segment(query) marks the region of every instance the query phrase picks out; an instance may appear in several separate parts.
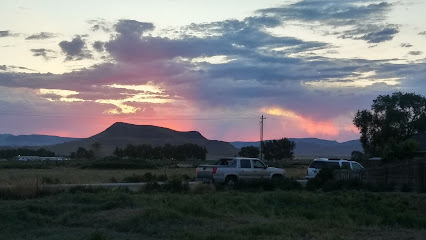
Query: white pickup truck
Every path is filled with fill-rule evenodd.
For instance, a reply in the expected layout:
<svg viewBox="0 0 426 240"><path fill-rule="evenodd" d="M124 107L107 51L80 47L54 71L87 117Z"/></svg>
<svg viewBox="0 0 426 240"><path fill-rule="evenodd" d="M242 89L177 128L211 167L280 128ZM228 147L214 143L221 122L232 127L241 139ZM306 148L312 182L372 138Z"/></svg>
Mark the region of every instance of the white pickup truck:
<svg viewBox="0 0 426 240"><path fill-rule="evenodd" d="M213 165L201 165L196 168L196 176L199 181L208 182L221 183L232 184L238 181L252 180L261 179L266 179L276 181L283 179L285 176L285 171L279 168L269 167L257 158L251 158L235 157L233 158L225 158L221 159Z"/></svg>

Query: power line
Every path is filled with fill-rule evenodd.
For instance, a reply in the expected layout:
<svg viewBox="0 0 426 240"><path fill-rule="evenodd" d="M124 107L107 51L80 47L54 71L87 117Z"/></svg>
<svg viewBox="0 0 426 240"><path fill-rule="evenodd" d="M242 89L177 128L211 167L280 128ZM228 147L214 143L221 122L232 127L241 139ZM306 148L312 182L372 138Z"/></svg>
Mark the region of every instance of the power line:
<svg viewBox="0 0 426 240"><path fill-rule="evenodd" d="M98 115L86 115L70 113L70 114L50 114L28 113L16 113L4 112L0 112L0 117L7 115L12 116L25 116L32 117L30 116L39 117L51 117L56 118L54 117L63 118L88 118L103 119L126 118L142 120L157 120L155 121L164 120L184 120L182 121L189 120L205 121L226 120L237 120L248 119L252 119L256 118L253 116L231 117L225 117L227 118L219 117L198 117L164 118L147 118L134 116L122 115L96 116Z"/></svg>
<svg viewBox="0 0 426 240"><path fill-rule="evenodd" d="M74 119L79 118L102 119L120 119L127 118L130 120L155 121L213 121L236 120L245 120L254 119L257 117L249 115L234 117L188 117L166 118L148 118L135 116L131 116L122 114L118 115L89 115L72 113L64 114L66 113L56 114L27 113L0 112L0 118L6 116L17 116L36 117L59 118L63 118ZM317 126L327 126L331 127L344 128L348 127L348 125L342 124L324 123L312 121L310 124ZM289 119L285 117L268 116L273 119L280 120Z"/></svg>
<svg viewBox="0 0 426 240"><path fill-rule="evenodd" d="M260 129L260 159L263 160L262 151L263 135L263 129L264 119L267 119L263 117L265 116L262 115L261 117L260 126L261 126Z"/></svg>

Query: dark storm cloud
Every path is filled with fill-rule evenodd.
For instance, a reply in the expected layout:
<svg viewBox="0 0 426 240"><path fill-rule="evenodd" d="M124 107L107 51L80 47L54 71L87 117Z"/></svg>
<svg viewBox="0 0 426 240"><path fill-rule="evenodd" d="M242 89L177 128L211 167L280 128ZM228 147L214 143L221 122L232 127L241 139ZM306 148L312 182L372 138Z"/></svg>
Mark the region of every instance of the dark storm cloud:
<svg viewBox="0 0 426 240"><path fill-rule="evenodd" d="M99 52L103 52L105 50L104 47L104 42L100 41L95 41L92 46L93 46L94 49Z"/></svg>
<svg viewBox="0 0 426 240"><path fill-rule="evenodd" d="M315 1L303 1L293 4L280 7L263 9L256 12L269 16L273 16L282 18L284 23L290 20L318 23L324 24L335 28L345 26L351 28L348 30L337 31L330 34L338 35L342 38L349 38L365 40L370 43L380 43L392 39L394 34L398 33L396 26L391 27L384 23L386 18L386 14L390 9L392 5L385 2L377 3L373 3L366 5L354 3L363 3L367 1L359 0L345 1L325 0L319 0ZM324 32L325 35L330 33ZM382 28L384 24L386 27Z"/></svg>
<svg viewBox="0 0 426 240"><path fill-rule="evenodd" d="M382 18L382 15L391 5L385 2L372 4L365 6L351 4L354 2L363 2L361 1L346 1L324 0L318 0L316 1L301 1L291 5L274 8L269 8L260 10L257 12L264 14L272 14L281 16L288 20L320 21L349 21L374 16L377 18Z"/></svg>
<svg viewBox="0 0 426 240"><path fill-rule="evenodd" d="M57 36L53 33L45 32L39 32L41 33L31 35L24 39L27 40L40 40L52 38L56 37Z"/></svg>
<svg viewBox="0 0 426 240"><path fill-rule="evenodd" d="M0 65L0 70L6 71L7 70L7 66L5 65Z"/></svg>
<svg viewBox="0 0 426 240"><path fill-rule="evenodd" d="M8 37L9 35L9 31L0 31L0 37Z"/></svg>
<svg viewBox="0 0 426 240"><path fill-rule="evenodd" d="M413 45L409 43L401 43L401 45L399 46L406 48L411 48Z"/></svg>
<svg viewBox="0 0 426 240"><path fill-rule="evenodd" d="M424 52L418 51L411 51L407 54L418 56L416 55L420 55Z"/></svg>
<svg viewBox="0 0 426 240"><path fill-rule="evenodd" d="M187 28L189 31L206 33L207 37L198 37L190 35L185 35L177 39L173 39L161 37L141 36L143 32L153 29L151 25L146 23L143 25L139 22L127 20L122 20L116 25L117 33L116 37L105 44L106 50L117 60L130 62L135 61L153 61L161 59L172 59L176 57L193 58L205 56L226 55L230 56L235 55L241 56L257 54L260 58L261 56L257 51L266 47L270 49L277 47L291 46L293 51L299 52L321 48L325 48L327 44L316 42L306 42L296 38L290 37L275 37L263 31L259 28L259 24L264 25L268 21L258 18L247 18L243 21L233 20L208 24L192 25Z"/></svg>
<svg viewBox="0 0 426 240"><path fill-rule="evenodd" d="M55 53L55 51L48 49L42 48L38 48L40 49L31 49L31 51L33 54L33 56L40 56L46 59L47 60L51 59L52 58L54 57L50 56L51 53Z"/></svg>
<svg viewBox="0 0 426 240"><path fill-rule="evenodd" d="M0 31L0 38L5 37L15 37L20 35L16 33L12 33L12 32L8 30L3 30L5 31Z"/></svg>
<svg viewBox="0 0 426 240"><path fill-rule="evenodd" d="M77 36L70 41L60 41L59 45L62 51L66 56L66 61L75 60L81 60L87 58L91 58L92 56L88 50L86 49L86 45L85 41L80 37L82 36Z"/></svg>
<svg viewBox="0 0 426 240"><path fill-rule="evenodd" d="M370 43L378 43L386 41L393 39L394 35L398 33L399 32L398 29L394 28L385 28L377 32L371 32L359 38L365 40Z"/></svg>
<svg viewBox="0 0 426 240"><path fill-rule="evenodd" d="M135 21L136 20L130 20L124 19L126 20L119 20L119 21L115 26L115 31L120 34L123 35L130 37L130 36L139 37L142 33L153 30L154 29L154 25L152 23Z"/></svg>

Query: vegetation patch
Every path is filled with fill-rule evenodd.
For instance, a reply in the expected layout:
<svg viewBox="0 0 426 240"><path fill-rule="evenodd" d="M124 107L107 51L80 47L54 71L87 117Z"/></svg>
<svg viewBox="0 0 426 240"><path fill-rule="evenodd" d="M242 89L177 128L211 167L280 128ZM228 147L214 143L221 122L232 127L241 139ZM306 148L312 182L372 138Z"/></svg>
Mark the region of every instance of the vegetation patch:
<svg viewBox="0 0 426 240"><path fill-rule="evenodd" d="M398 236L405 238L415 238L425 233L426 223L425 194L377 193L358 191L318 192L300 191L221 191L192 194L185 192L132 193L124 191L101 190L89 192L79 188L73 191L28 200L0 200L0 223L2 227L1 239L88 239L212 239L218 237L225 239L355 239L361 232L364 239L375 239L378 235L378 228L382 238Z"/></svg>

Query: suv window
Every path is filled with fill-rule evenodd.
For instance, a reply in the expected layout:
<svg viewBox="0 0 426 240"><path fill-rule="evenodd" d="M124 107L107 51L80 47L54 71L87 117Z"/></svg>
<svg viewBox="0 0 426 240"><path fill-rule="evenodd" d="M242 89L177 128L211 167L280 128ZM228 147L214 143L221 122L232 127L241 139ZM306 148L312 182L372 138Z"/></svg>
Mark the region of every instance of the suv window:
<svg viewBox="0 0 426 240"><path fill-rule="evenodd" d="M325 162L321 161L313 161L309 167L309 168L322 169L324 166L325 168Z"/></svg>
<svg viewBox="0 0 426 240"><path fill-rule="evenodd" d="M341 168L344 169L351 169L350 164L349 162L342 162L342 164Z"/></svg>
<svg viewBox="0 0 426 240"><path fill-rule="evenodd" d="M256 168L265 168L265 165L261 162L258 160L253 160L253 167Z"/></svg>
<svg viewBox="0 0 426 240"><path fill-rule="evenodd" d="M355 162L352 162L353 171L354 170L362 170L363 169L361 165Z"/></svg>
<svg viewBox="0 0 426 240"><path fill-rule="evenodd" d="M335 169L341 168L340 167L339 162L325 162L326 164L326 168Z"/></svg>
<svg viewBox="0 0 426 240"><path fill-rule="evenodd" d="M240 160L241 168L251 168L251 165L250 160Z"/></svg>
<svg viewBox="0 0 426 240"><path fill-rule="evenodd" d="M237 160L233 160L229 162L228 166L231 167L236 167L237 163Z"/></svg>

